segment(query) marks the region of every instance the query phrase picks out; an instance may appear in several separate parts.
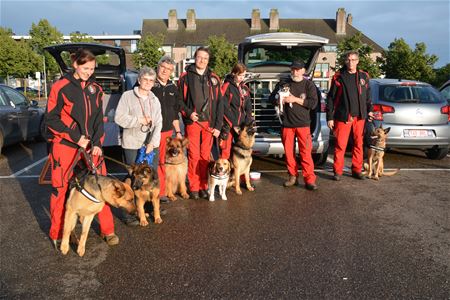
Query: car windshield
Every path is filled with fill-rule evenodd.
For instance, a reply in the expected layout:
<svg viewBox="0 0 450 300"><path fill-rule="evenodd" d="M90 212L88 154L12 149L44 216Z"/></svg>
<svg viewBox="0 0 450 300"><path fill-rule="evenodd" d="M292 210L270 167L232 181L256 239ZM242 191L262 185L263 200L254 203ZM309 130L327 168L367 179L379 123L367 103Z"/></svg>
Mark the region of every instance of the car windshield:
<svg viewBox="0 0 450 300"><path fill-rule="evenodd" d="M282 65L289 66L293 61L302 59L308 66L308 64L315 52L315 50L310 49L303 47L279 46L260 46L256 45L246 51L244 58L244 64L249 67L253 67L261 65Z"/></svg>
<svg viewBox="0 0 450 300"><path fill-rule="evenodd" d="M379 99L383 101L393 102L400 103L436 103L443 102L444 100L441 94L436 90L430 86L422 85L400 85L381 85L379 91Z"/></svg>

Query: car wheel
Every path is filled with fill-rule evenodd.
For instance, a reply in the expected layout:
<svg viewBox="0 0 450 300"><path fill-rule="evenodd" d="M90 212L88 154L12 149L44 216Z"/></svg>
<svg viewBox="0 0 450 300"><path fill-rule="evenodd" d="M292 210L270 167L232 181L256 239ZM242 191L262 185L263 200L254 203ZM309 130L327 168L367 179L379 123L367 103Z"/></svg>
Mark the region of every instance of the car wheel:
<svg viewBox="0 0 450 300"><path fill-rule="evenodd" d="M445 158L449 151L449 148L439 148L435 147L425 151L427 158L434 160L440 160L444 158Z"/></svg>
<svg viewBox="0 0 450 300"><path fill-rule="evenodd" d="M0 154L1 154L4 143L3 133L0 131Z"/></svg>
<svg viewBox="0 0 450 300"><path fill-rule="evenodd" d="M37 141L46 141L46 135L47 137L46 131L46 127L43 119L40 124L40 129L39 134L36 138Z"/></svg>
<svg viewBox="0 0 450 300"><path fill-rule="evenodd" d="M313 161L315 166L320 166L325 164L327 160L328 154L328 147L324 152L320 153L316 153L312 154Z"/></svg>

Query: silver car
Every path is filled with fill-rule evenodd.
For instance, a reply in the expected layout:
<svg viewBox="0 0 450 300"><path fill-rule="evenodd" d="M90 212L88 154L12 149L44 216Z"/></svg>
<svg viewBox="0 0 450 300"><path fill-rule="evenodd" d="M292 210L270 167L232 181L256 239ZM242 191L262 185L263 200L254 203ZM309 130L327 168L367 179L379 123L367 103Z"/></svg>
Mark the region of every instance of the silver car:
<svg viewBox="0 0 450 300"><path fill-rule="evenodd" d="M281 125L274 106L269 100L269 96L281 78L290 76L290 64L295 60L302 59L306 65L306 75L310 75L314 69L316 60L323 45L328 44L328 39L308 34L296 33L277 32L257 35L248 37L238 46L238 60L247 67L249 78L245 80L250 90L253 103L253 111L257 127L257 131L254 154L261 155L284 155L284 150L281 140ZM323 100L311 114L311 131L313 139L313 158L316 165L326 163L329 145L329 130L326 124L326 117L324 111L325 106Z"/></svg>
<svg viewBox="0 0 450 300"><path fill-rule="evenodd" d="M433 87L426 83L415 81L396 79L371 79L370 82L372 101L374 105L375 121L375 125L379 127L380 121L384 128L391 127L387 141L387 147L392 148L407 148L424 150L427 157L431 159L443 159L447 154L449 150L450 140L450 118L449 105L442 95Z"/></svg>

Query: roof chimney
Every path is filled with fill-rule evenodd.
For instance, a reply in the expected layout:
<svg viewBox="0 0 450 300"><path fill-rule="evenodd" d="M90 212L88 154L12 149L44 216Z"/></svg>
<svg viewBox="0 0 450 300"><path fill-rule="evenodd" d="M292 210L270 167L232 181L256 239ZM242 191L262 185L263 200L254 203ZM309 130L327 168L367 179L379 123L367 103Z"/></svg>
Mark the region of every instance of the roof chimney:
<svg viewBox="0 0 450 300"><path fill-rule="evenodd" d="M168 15L168 30L178 30L178 26L177 13L176 9L170 9Z"/></svg>
<svg viewBox="0 0 450 300"><path fill-rule="evenodd" d="M347 19L347 23L350 25L352 25L353 18L351 14L348 14Z"/></svg>
<svg viewBox="0 0 450 300"><path fill-rule="evenodd" d="M277 9L271 9L270 14L270 23L269 30L274 31L278 31L279 29L279 14Z"/></svg>
<svg viewBox="0 0 450 300"><path fill-rule="evenodd" d="M344 8L338 8L337 12L336 13L336 34L345 35L346 33L346 24L345 19L346 13Z"/></svg>
<svg viewBox="0 0 450 300"><path fill-rule="evenodd" d="M251 30L261 30L261 25L260 10L258 9L254 9L252 10L251 25Z"/></svg>
<svg viewBox="0 0 450 300"><path fill-rule="evenodd" d="M196 21L195 10L193 9L189 9L188 8L187 13L186 30L196 30Z"/></svg>

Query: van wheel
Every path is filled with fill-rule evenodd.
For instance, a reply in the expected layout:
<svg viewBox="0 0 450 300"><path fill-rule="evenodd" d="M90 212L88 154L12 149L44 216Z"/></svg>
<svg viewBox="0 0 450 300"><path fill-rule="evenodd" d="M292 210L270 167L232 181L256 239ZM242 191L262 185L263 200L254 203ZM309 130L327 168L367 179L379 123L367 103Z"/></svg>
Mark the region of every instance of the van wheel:
<svg viewBox="0 0 450 300"><path fill-rule="evenodd" d="M312 154L313 161L315 166L321 166L325 164L327 160L328 154L328 149L325 149L327 150L321 153L316 153Z"/></svg>
<svg viewBox="0 0 450 300"><path fill-rule="evenodd" d="M449 148L441 148L433 147L433 148L426 150L425 153L427 157L428 158L434 160L440 160L444 158L445 158L449 151Z"/></svg>

